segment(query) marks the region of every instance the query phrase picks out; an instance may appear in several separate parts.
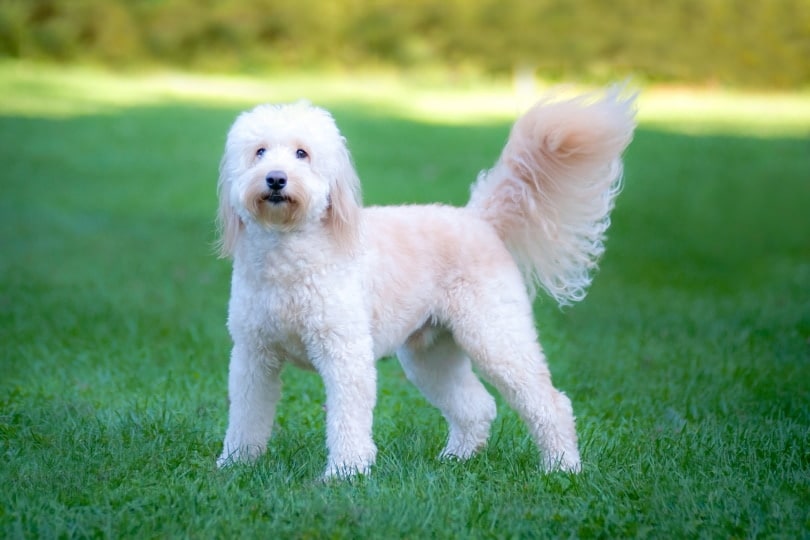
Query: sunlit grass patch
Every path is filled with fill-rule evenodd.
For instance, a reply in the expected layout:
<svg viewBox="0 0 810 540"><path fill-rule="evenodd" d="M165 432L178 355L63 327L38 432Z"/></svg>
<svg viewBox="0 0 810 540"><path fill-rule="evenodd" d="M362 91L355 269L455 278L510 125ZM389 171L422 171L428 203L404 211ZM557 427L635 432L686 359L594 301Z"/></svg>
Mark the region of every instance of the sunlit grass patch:
<svg viewBox="0 0 810 540"><path fill-rule="evenodd" d="M257 76L219 76L166 71L157 72L116 74L91 68L62 68L27 63L0 63L0 89L6 97L0 104L0 113L33 116L65 116L109 112L128 107L184 102L204 106L249 106L256 103L290 101L305 99L324 105L353 105L380 114L400 114L432 122L460 123L513 117L516 111L508 86L494 82L481 82L474 85L466 84L460 89L447 84L432 84L391 74L300 74Z"/></svg>
<svg viewBox="0 0 810 540"><path fill-rule="evenodd" d="M0 91L5 97L0 103L0 113L55 117L110 112L129 107L174 103L187 103L202 106L232 106L245 107L264 102L280 102L306 99L325 106L353 106L377 115L394 115L422 122L461 125L473 123L511 121L552 86L532 79L513 82L506 80L467 80L454 82L447 78L385 73L278 74L263 76L206 75L168 71L117 74L92 68L62 68L29 63L7 62L0 65ZM753 94L721 90L649 87L640 89L639 121L664 129L693 133L735 133L766 136L781 134L803 135L810 133L810 92ZM568 92L594 90L586 87L566 87Z"/></svg>
<svg viewBox="0 0 810 540"><path fill-rule="evenodd" d="M763 136L793 135L797 136L810 135L810 96L809 92L761 94L711 90L658 88L647 92L642 92L639 104L640 118L643 123L657 128L697 134L721 133Z"/></svg>

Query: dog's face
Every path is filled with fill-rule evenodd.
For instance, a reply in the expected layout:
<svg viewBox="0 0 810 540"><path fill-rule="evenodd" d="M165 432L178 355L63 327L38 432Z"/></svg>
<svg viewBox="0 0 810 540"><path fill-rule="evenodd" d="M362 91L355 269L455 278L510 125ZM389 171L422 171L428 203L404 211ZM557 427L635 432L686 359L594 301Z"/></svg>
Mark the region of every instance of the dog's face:
<svg viewBox="0 0 810 540"><path fill-rule="evenodd" d="M309 225L327 227L340 245L350 243L354 233L359 205L359 183L343 138L328 112L304 103L290 105L261 105L239 116L229 131L225 152L220 166L219 193L219 220L222 234L221 253L225 256L231 255L246 224L251 222L262 225L265 230L285 233Z"/></svg>

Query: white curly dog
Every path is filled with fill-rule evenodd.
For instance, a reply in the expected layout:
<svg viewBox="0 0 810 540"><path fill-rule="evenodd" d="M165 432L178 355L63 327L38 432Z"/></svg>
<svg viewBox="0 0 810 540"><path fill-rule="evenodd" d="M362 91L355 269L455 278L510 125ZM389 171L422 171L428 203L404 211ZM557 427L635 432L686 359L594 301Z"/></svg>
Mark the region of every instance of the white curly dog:
<svg viewBox="0 0 810 540"><path fill-rule="evenodd" d="M579 472L581 465L571 401L554 387L535 328L531 302L538 284L561 305L582 299L603 246L604 235L621 180L621 156L635 130L633 97L614 87L603 93L570 99L548 96L517 120L496 166L481 173L473 186L469 203L463 208L441 205L361 207L358 178L344 140L328 111L303 103L259 106L238 116L228 134L218 185L221 256L234 258L228 324L233 341L228 384L230 406L227 432L218 465L253 460L265 452L280 394L280 373L285 362L318 371L325 385L328 459L324 477L368 473L375 460L376 447L372 437L372 419L376 398L376 359L395 352L407 376L442 413L449 425L449 437L440 456L467 459L485 445L496 410L495 402L472 370L494 385L525 422L541 451L543 469Z"/></svg>

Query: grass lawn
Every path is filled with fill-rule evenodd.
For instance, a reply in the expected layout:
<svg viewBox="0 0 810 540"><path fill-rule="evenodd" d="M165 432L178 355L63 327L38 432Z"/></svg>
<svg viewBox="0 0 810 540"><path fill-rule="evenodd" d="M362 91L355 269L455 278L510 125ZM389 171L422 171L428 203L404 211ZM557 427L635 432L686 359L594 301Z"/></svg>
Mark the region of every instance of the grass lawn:
<svg viewBox="0 0 810 540"><path fill-rule="evenodd" d="M380 454L372 476L324 485L316 481L325 464L323 389L317 375L289 368L269 454L255 466L216 471L214 464L226 426L226 382L229 339L224 327L230 266L213 255L216 176L226 131L237 113L254 102L306 95L331 108L350 143L369 204L437 201L463 205L477 170L491 165L505 139L515 105L507 87L436 89L388 79L351 85L340 78L263 81L182 76L135 77L3 63L0 67L0 179L0 537L514 538L519 537L809 537L810 529L810 95L751 96L717 93L651 92L642 99L639 131L626 157L626 185L614 213L606 255L587 300L562 312L547 298L536 303L537 322L556 384L573 399L585 468L581 475L540 474L536 451L519 419L501 403L488 449L467 463L437 462L446 433L442 418L407 381L394 360L381 361L374 434Z"/></svg>

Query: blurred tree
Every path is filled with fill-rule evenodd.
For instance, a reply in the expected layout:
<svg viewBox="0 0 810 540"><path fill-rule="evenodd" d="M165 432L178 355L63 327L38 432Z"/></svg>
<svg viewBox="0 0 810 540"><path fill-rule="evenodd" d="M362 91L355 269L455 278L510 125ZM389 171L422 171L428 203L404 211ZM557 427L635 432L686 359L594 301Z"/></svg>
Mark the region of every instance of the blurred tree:
<svg viewBox="0 0 810 540"><path fill-rule="evenodd" d="M48 59L55 61L91 60L116 66L146 61L204 69L279 69L341 65L390 65L411 68L425 65L506 73L520 66L534 66L544 77L598 80L633 75L653 80L765 87L806 87L810 81L810 0L611 0L446 0L440 3L430 0L163 0L0 0L0 57Z"/></svg>

